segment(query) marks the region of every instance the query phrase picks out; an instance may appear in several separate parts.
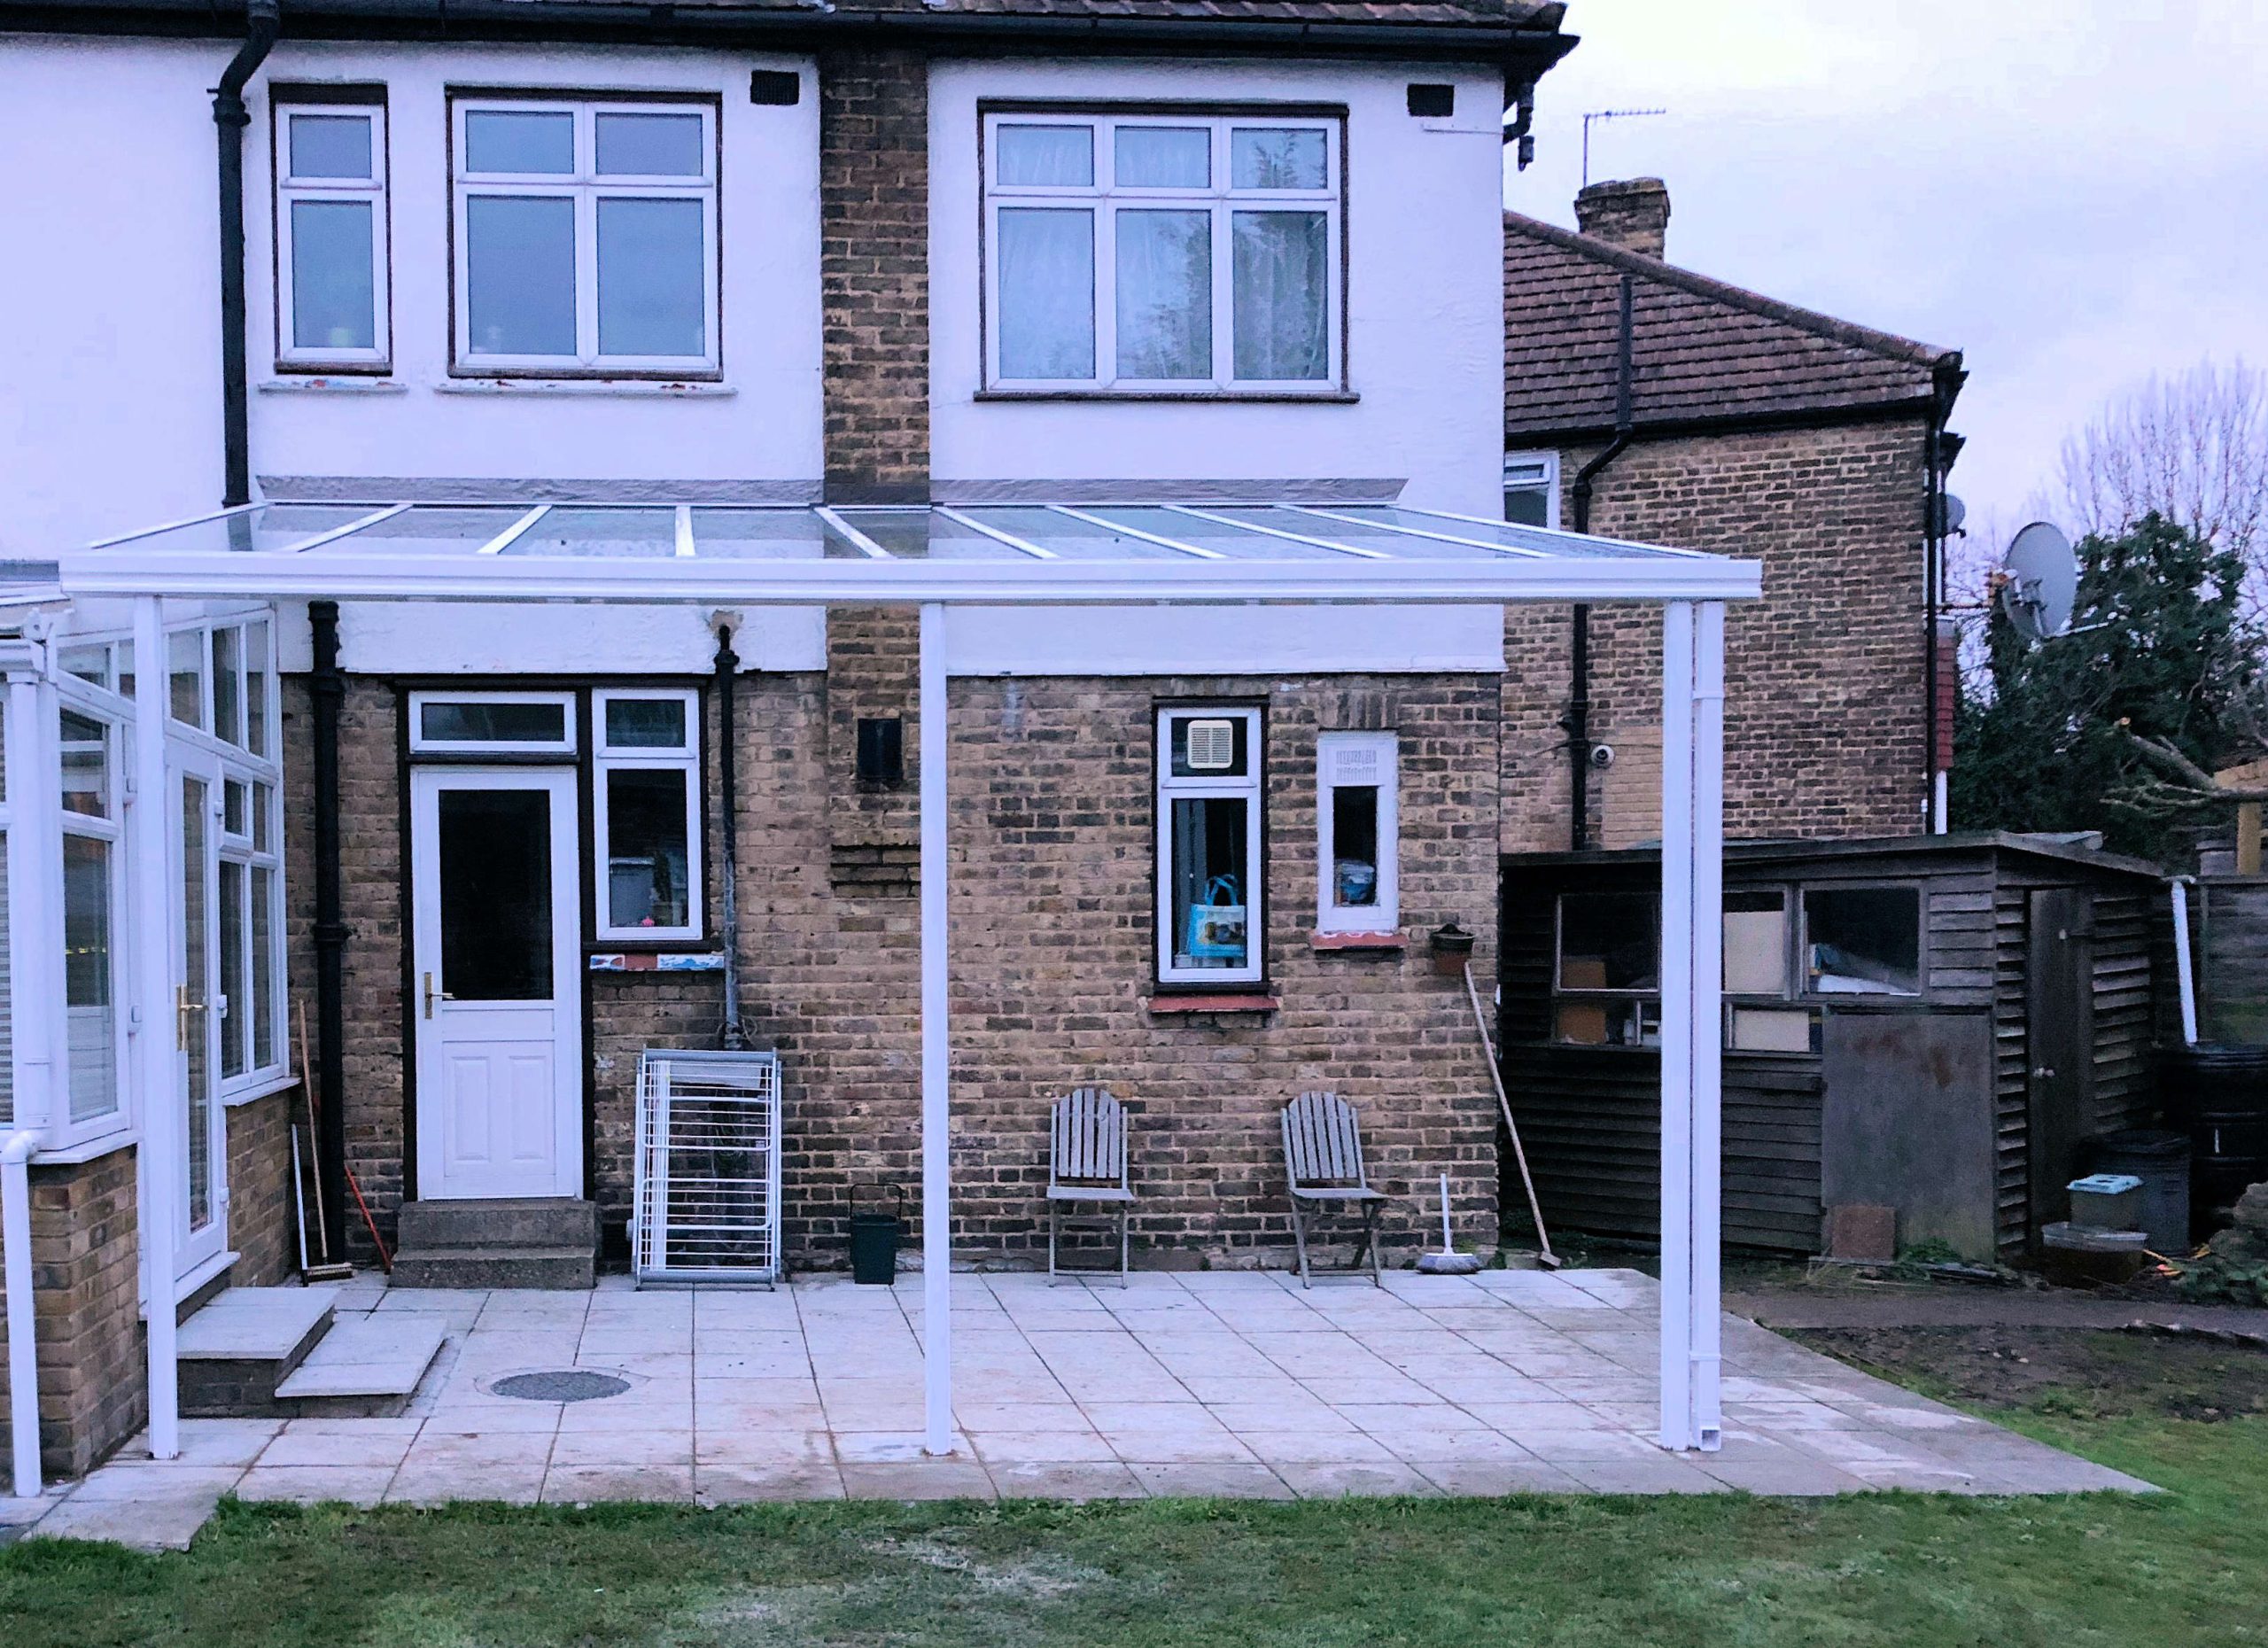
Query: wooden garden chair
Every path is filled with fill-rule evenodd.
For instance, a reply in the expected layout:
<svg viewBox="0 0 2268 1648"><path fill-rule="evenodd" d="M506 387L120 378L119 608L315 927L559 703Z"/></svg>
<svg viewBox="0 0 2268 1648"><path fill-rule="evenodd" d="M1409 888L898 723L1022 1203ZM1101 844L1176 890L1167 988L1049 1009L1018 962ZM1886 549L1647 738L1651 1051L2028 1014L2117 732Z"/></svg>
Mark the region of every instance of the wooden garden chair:
<svg viewBox="0 0 2268 1648"><path fill-rule="evenodd" d="M1311 1214L1360 1217L1363 1244L1340 1273L1359 1274L1366 1263L1372 1283L1382 1287L1378 1244L1378 1224L1387 1195L1368 1185L1363 1163L1358 1117L1355 1108L1332 1092L1311 1091L1299 1095L1282 1112L1282 1128L1296 1251L1303 1287L1313 1286L1305 1221Z"/></svg>
<svg viewBox="0 0 2268 1648"><path fill-rule="evenodd" d="M1120 1249L1116 1271L1122 1287L1128 1284L1130 1213L1135 1197L1130 1188L1125 1116L1120 1102L1105 1088L1083 1086L1055 1100L1051 1110L1051 1174L1046 1193L1049 1209L1049 1273L1051 1279L1109 1273L1107 1267L1064 1268L1059 1264L1059 1242L1066 1215L1107 1230L1115 1220ZM1081 1203L1093 1205L1093 1213L1077 1212Z"/></svg>

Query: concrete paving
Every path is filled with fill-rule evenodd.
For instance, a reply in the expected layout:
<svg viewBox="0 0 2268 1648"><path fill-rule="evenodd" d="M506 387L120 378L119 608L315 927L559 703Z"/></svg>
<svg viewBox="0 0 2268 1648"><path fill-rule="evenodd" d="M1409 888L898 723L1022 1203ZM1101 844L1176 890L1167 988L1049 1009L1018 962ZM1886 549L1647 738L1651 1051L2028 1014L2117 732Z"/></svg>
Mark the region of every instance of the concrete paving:
<svg viewBox="0 0 2268 1648"><path fill-rule="evenodd" d="M337 1302L341 1324L440 1327L447 1341L405 1413L397 1418L187 1421L183 1459L159 1464L123 1455L43 1512L33 1532L182 1545L221 1496L359 1504L632 1500L701 1504L837 1498L1438 1496L1539 1492L1833 1494L1897 1488L1984 1495L2149 1488L1816 1355L1736 1317L1725 1319L1725 1447L1712 1455L1666 1454L1654 1442L1657 1284L1636 1271L1604 1270L1432 1278L1396 1272L1383 1289L1341 1280L1308 1291L1277 1272L1138 1273L1125 1290L1018 1274L955 1276L956 1452L938 1459L922 1454L920 1278L884 1289L821 1278L773 1292L640 1292L616 1278L586 1293L388 1290L374 1280L348 1284ZM579 1367L610 1371L628 1382L622 1395L572 1403L513 1399L493 1387L511 1373Z"/></svg>

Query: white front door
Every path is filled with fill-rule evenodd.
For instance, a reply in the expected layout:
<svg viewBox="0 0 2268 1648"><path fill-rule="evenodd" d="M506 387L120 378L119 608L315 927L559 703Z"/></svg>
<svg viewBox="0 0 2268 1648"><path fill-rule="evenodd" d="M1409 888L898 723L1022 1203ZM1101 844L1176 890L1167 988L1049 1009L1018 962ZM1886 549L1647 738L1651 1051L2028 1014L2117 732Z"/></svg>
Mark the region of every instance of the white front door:
<svg viewBox="0 0 2268 1648"><path fill-rule="evenodd" d="M169 750L175 900L174 1020L177 1089L182 1098L183 1178L176 1185L182 1216L175 1229L177 1278L212 1262L227 1249L228 1159L225 1110L218 1100L218 1022L229 1007L220 987L216 882L221 822L222 782L217 758L179 748Z"/></svg>
<svg viewBox="0 0 2268 1648"><path fill-rule="evenodd" d="M423 1199L579 1196L583 1191L579 870L575 774L537 769L418 768L412 773L413 1014L416 1034L417 1194Z"/></svg>

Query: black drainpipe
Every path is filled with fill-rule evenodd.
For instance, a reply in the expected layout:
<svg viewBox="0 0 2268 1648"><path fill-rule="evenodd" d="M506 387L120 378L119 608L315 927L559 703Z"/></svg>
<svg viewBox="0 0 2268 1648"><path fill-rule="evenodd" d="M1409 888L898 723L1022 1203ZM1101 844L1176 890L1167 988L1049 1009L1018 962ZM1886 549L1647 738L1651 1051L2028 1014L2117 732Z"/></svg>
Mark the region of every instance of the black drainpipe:
<svg viewBox="0 0 2268 1648"><path fill-rule="evenodd" d="M746 1049L749 1041L741 1018L736 877L737 849L737 754L735 727L735 676L741 661L732 647L733 630L729 623L718 622L714 665L718 706L720 826L720 853L724 1003L718 1045L728 1051Z"/></svg>
<svg viewBox="0 0 2268 1648"><path fill-rule="evenodd" d="M218 138L221 319L223 374L224 508L251 502L246 351L243 139L249 119L243 92L276 41L280 21L276 0L246 0L246 35L213 92L213 114Z"/></svg>
<svg viewBox="0 0 2268 1648"><path fill-rule="evenodd" d="M1577 851L1589 846L1588 821L1590 758L1589 719L1590 693L1589 605L1579 602L1573 607L1571 644L1572 694L1565 724L1571 755L1571 846ZM1593 496L1597 478L1633 443L1634 278L1627 272L1620 276L1615 400L1615 435L1606 447L1580 469L1572 485L1574 532L1588 534Z"/></svg>
<svg viewBox="0 0 2268 1648"><path fill-rule="evenodd" d="M344 1112L344 1061L343 957L349 933L343 921L339 805L339 733L345 682L338 665L338 605L332 600L309 602L313 657L311 675L315 906L313 935L316 962L317 1068L315 1073L321 1123L315 1154L323 1187L324 1236L333 1255L345 1252L346 1184Z"/></svg>

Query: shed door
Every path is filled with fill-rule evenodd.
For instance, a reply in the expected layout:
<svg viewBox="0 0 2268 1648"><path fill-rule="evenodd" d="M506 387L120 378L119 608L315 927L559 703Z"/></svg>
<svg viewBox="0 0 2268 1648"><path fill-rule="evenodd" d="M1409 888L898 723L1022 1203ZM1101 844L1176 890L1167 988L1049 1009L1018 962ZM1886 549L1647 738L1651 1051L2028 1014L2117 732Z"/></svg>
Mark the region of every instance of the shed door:
<svg viewBox="0 0 2268 1648"><path fill-rule="evenodd" d="M2036 1245L2042 1224L2069 1217L2068 1184L2078 1175L2080 1142L2093 1130L2093 1082L2092 902L2085 890L2067 888L2033 890L2029 896L2027 981L2030 1235Z"/></svg>

